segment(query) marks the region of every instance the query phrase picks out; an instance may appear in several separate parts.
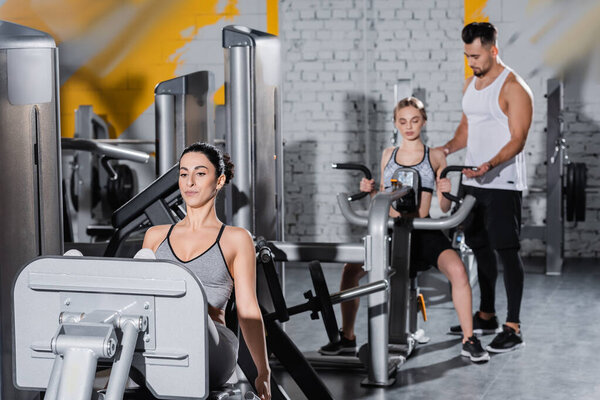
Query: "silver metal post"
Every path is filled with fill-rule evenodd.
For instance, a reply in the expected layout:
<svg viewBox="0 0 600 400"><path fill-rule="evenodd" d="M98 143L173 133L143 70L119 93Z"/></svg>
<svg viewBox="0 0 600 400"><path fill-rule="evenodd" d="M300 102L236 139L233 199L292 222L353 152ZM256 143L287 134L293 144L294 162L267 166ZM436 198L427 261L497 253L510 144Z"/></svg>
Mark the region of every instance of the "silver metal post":
<svg viewBox="0 0 600 400"><path fill-rule="evenodd" d="M253 182L254 169L252 155L253 138L252 111L253 98L252 93L251 70L251 48L244 46L236 46L229 49L230 92L231 96L227 99L229 107L231 140L230 146L231 150L231 156L236 165L236 173L233 179L233 184L239 191L238 199L234 199L234 209L233 224L254 232L254 223L252 214L254 199L252 182ZM239 200L244 198L248 200L243 203Z"/></svg>
<svg viewBox="0 0 600 400"><path fill-rule="evenodd" d="M368 311L369 325L368 329L370 356L367 380L363 381L364 385L385 386L392 385L396 378L389 378L388 344L389 338L388 326L389 320L388 312L389 294L386 290L368 295ZM373 199L368 218L368 235L367 240L370 244L365 259L365 268L368 272L368 282L372 283L388 278L389 259L388 254L389 239L388 232L389 209L392 202L406 194L405 191L400 190L392 193L379 193Z"/></svg>
<svg viewBox="0 0 600 400"><path fill-rule="evenodd" d="M157 143L156 148L157 158L157 172L160 177L166 172L175 164L176 158L175 123L175 96L168 94L157 94L155 97L156 133Z"/></svg>
<svg viewBox="0 0 600 400"><path fill-rule="evenodd" d="M84 348L74 348L67 349L64 355L62 374L59 385L57 400L90 400L96 371L98 356L93 350Z"/></svg>
<svg viewBox="0 0 600 400"><path fill-rule="evenodd" d="M60 355L56 355L48 385L45 393L44 400L56 400L58 392L58 388L60 383L61 373L63 365L63 357Z"/></svg>
<svg viewBox="0 0 600 400"><path fill-rule="evenodd" d="M369 284L331 294L331 303L336 304L348 301L373 293L380 291L387 291L389 287L389 282L386 280L381 280L381 281L370 283Z"/></svg>
<svg viewBox="0 0 600 400"><path fill-rule="evenodd" d="M123 333L121 341L122 347L119 355L115 358L112 368L106 393L104 400L122 400L128 379L138 335L142 327L139 321L143 318L138 316L137 321L134 319L126 319L121 325L121 329Z"/></svg>
<svg viewBox="0 0 600 400"><path fill-rule="evenodd" d="M552 157L561 135L560 113L562 106L562 85L558 79L550 79L547 83L547 139L546 150L547 154L546 211L546 275L560 275L562 271L563 257L563 242L564 228L562 203L563 199L563 183L562 179L563 171L563 154L561 148L556 157Z"/></svg>

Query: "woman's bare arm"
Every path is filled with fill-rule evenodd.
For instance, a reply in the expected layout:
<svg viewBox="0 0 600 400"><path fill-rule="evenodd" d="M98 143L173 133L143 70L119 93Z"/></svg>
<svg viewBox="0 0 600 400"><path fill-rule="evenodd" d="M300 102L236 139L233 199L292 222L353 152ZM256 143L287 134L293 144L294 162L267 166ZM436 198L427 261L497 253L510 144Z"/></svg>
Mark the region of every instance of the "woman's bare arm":
<svg viewBox="0 0 600 400"><path fill-rule="evenodd" d="M236 305L239 323L242 333L258 372L256 384L259 395L270 398L270 368L268 362L263 321L256 294L256 266L254 244L250 234L244 229L230 226L228 234L227 243L234 244L235 252L232 265L235 288Z"/></svg>
<svg viewBox="0 0 600 400"><path fill-rule="evenodd" d="M150 228L146 231L143 242L142 248L146 248L150 249L155 252L160 244L166 237L168 231L171 225L158 225Z"/></svg>

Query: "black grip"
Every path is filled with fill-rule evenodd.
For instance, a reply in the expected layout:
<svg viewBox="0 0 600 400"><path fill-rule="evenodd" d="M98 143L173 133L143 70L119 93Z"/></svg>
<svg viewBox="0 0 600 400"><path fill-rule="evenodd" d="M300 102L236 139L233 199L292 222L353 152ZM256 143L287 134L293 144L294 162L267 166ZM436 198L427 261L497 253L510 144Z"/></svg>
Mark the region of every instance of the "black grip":
<svg viewBox="0 0 600 400"><path fill-rule="evenodd" d="M114 168L110 163L109 161L113 160L104 154L100 159L101 164L104 168L108 174L110 180L115 181L117 180L119 176L115 169Z"/></svg>
<svg viewBox="0 0 600 400"><path fill-rule="evenodd" d="M361 164L355 163L333 163L331 168L336 169L355 170L363 172L366 179L372 179L372 174L369 168ZM354 194L349 197L349 201L353 201L358 200L368 195L368 192L359 192Z"/></svg>
<svg viewBox="0 0 600 400"><path fill-rule="evenodd" d="M454 165L452 166L448 166L443 169L440 175L440 179L446 178L447 174L451 172L462 172L462 170L466 169L470 169L476 171L478 167L472 166L458 166ZM442 192L443 196L450 200L454 202L459 203L463 200L458 197L453 195L448 192Z"/></svg>
<svg viewBox="0 0 600 400"><path fill-rule="evenodd" d="M276 271L272 253L266 242L263 238L258 238L255 247L257 254L257 265L260 264L262 266L275 310L276 318L281 322L289 321L289 316L286 303L280 283L278 275Z"/></svg>
<svg viewBox="0 0 600 400"><path fill-rule="evenodd" d="M372 179L372 175L371 172L368 167L365 166L361 164L355 163L334 163L331 168L336 169L355 170L362 171L366 178L367 179Z"/></svg>

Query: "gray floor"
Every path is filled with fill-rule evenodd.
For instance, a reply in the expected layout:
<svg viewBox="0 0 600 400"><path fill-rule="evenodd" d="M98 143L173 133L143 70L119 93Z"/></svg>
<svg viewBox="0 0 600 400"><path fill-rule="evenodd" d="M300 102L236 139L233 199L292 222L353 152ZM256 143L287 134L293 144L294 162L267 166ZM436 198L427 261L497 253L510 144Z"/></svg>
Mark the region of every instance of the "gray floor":
<svg viewBox="0 0 600 400"><path fill-rule="evenodd" d="M526 260L525 289L521 316L523 333L526 344L524 348L508 354L494 355L489 363L480 365L471 363L460 356L460 340L445 333L450 325L457 322L448 291L448 285L444 277L435 270L422 275L420 284L426 299L429 320L421 325L432 340L427 344L420 345L399 371L395 385L385 389L367 389L360 386L361 374L347 371L324 371L319 373L336 399L583 399L600 399L600 262L596 260L569 260L561 276L544 276L542 260ZM311 321L307 313L292 317L285 329L302 351L313 351L327 342L326 336L321 320ZM289 266L286 271L286 299L289 306L303 302L302 293L310 288L310 279L307 268ZM275 369L274 373L293 399L305 398L285 372ZM339 289L340 265L325 265L324 270L331 293ZM360 344L366 342L366 301L362 301L356 335ZM506 306L502 276L500 275L497 288L497 309L502 320ZM492 336L482 337L484 345L491 341ZM475 300L479 294L477 286L473 292Z"/></svg>

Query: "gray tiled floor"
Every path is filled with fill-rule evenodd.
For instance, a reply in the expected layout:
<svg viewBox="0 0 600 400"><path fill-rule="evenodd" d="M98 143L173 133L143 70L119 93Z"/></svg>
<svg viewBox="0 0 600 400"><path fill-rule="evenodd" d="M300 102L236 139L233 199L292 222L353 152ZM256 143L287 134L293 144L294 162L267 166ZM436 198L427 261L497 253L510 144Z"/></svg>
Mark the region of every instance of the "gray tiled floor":
<svg viewBox="0 0 600 400"><path fill-rule="evenodd" d="M366 389L360 386L361 374L345 371L319 372L336 399L561 399L600 399L600 262L596 260L569 260L561 276L545 276L540 260L526 260L526 279L521 319L526 347L512 353L493 356L489 363L480 365L473 364L460 357L460 340L445 333L449 326L457 322L448 291L448 285L443 276L434 270L423 274L420 284L427 300L429 321L420 324L432 340L427 344L419 346L398 374L396 384L386 389ZM286 330L302 351L313 351L327 341L321 320L311 321L306 313L293 317L286 325ZM310 288L310 280L307 269L300 267L288 267L286 271L286 297L289 306L303 302L302 293ZM338 290L340 265L325 265L324 270L331 293ZM293 399L305 398L283 371L274 372ZM366 305L364 300L360 307L357 334L359 344L366 342ZM497 309L502 320L506 306L503 281L500 274L497 289ZM481 340L485 345L493 338L487 335ZM478 288L474 288L474 299L478 299Z"/></svg>

